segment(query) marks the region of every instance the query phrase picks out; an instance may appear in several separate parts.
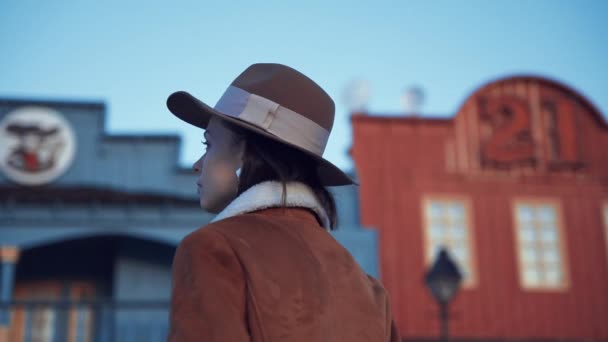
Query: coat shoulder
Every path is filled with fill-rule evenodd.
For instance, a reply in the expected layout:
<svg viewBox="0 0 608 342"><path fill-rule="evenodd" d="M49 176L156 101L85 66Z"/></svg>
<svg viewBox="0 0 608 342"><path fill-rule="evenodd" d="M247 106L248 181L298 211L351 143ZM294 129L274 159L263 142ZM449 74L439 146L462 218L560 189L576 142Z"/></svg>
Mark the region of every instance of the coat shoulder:
<svg viewBox="0 0 608 342"><path fill-rule="evenodd" d="M184 239L193 240L225 238L251 220L251 217L245 217L245 215L241 215L230 217L218 221L209 223L203 226L202 226L188 234Z"/></svg>
<svg viewBox="0 0 608 342"><path fill-rule="evenodd" d="M248 335L246 323L243 319L245 315L245 275L240 262L229 241L215 230L199 228L186 236L177 247L173 261L172 276L172 288L170 314L170 329L168 341L198 341L203 335L206 341L245 341Z"/></svg>
<svg viewBox="0 0 608 342"><path fill-rule="evenodd" d="M186 235L179 244L178 249L195 249L211 251L222 251L226 253L236 254L234 249L235 247L234 242L241 239L244 236L255 232L251 229L256 227L256 218L252 215L241 215L231 217L202 226Z"/></svg>
<svg viewBox="0 0 608 342"><path fill-rule="evenodd" d="M175 253L190 254L199 254L203 253L217 257L221 255L232 258L236 258L237 254L234 249L232 234L229 233L232 227L239 226L234 222L237 217L215 222L202 226L186 235L180 242Z"/></svg>
<svg viewBox="0 0 608 342"><path fill-rule="evenodd" d="M200 228L192 233L202 234L218 234L229 240L236 238L242 238L248 236L258 236L261 230L266 230L276 224L278 223L270 218L252 213L245 213L239 215L233 216L214 222L208 224ZM202 233L205 231L210 233ZM201 231L201 233L196 232Z"/></svg>
<svg viewBox="0 0 608 342"><path fill-rule="evenodd" d="M367 275L368 280L372 289L373 289L374 293L385 295L386 291L384 287L379 280L370 275Z"/></svg>
<svg viewBox="0 0 608 342"><path fill-rule="evenodd" d="M387 336L388 334L390 342L396 342L401 340L399 336L400 336L395 323L392 316L392 311L389 297L388 293L380 281L373 277L369 275L367 275L369 281L372 289L377 306L383 310L386 320Z"/></svg>

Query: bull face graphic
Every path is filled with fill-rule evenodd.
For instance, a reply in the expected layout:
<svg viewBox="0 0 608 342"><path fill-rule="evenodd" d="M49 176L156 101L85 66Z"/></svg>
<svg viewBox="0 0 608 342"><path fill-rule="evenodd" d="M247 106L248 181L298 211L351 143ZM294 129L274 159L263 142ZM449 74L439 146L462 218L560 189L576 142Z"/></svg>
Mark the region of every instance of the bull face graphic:
<svg viewBox="0 0 608 342"><path fill-rule="evenodd" d="M23 185L38 185L47 183L55 179L65 172L71 163L75 152L75 136L69 123L56 111L45 107L30 106L18 108L0 120L0 169L9 178Z"/></svg>
<svg viewBox="0 0 608 342"><path fill-rule="evenodd" d="M57 156L61 153L64 144L58 134L59 128L44 129L34 124L15 124L8 125L7 132L17 137L20 143L13 149L8 158L7 164L16 169L25 172L35 173L51 169L55 164Z"/></svg>

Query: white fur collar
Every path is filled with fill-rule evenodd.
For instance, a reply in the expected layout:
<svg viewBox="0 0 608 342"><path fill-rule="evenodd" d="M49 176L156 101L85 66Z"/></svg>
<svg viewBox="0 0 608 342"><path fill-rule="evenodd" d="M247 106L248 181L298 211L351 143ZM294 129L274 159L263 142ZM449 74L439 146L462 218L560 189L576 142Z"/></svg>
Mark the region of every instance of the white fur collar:
<svg viewBox="0 0 608 342"><path fill-rule="evenodd" d="M210 222L215 222L233 216L262 209L281 206L282 194L283 188L281 182L275 181L266 181L255 185L245 191L236 198ZM297 182L288 182L286 186L286 207L302 207L311 209L317 216L326 230L330 230L330 222L325 210L320 204L311 189L303 183Z"/></svg>

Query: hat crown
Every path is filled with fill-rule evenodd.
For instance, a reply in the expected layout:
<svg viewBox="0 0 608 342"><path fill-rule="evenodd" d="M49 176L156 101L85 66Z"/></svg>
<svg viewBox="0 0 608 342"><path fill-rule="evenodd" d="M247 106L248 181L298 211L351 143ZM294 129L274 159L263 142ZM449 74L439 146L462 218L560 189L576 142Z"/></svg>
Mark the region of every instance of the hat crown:
<svg viewBox="0 0 608 342"><path fill-rule="evenodd" d="M231 85L272 101L301 115L316 123L328 131L332 130L335 114L335 104L329 95L317 84L305 75L294 69L284 65L269 63L258 63L250 66L233 81Z"/></svg>
<svg viewBox="0 0 608 342"><path fill-rule="evenodd" d="M303 74L294 69L284 65L269 63L252 64L236 78L227 89L213 108L185 91L176 91L167 98L167 106L176 116L191 124L206 129L211 117L216 117L294 148L313 157L316 162L317 172L323 185L330 186L356 184L351 178L336 166L322 157L334 122L335 106L333 100L319 85Z"/></svg>

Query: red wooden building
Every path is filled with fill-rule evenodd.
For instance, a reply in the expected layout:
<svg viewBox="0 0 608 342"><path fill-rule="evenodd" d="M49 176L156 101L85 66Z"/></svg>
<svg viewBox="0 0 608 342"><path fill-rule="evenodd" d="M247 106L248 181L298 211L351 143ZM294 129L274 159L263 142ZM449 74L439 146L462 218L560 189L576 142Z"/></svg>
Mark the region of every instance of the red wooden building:
<svg viewBox="0 0 608 342"><path fill-rule="evenodd" d="M517 340L608 341L608 125L598 110L578 92L557 82L537 77L511 77L487 83L469 96L452 119L435 119L412 116L404 117L381 117L357 113L352 116L354 143L351 151L360 181L361 220L363 225L379 228L380 233L381 277L391 296L394 315L404 340L435 339L439 331L437 306L423 282L423 277L439 246L445 245L466 275L464 285L450 306L450 336L470 340Z"/></svg>

